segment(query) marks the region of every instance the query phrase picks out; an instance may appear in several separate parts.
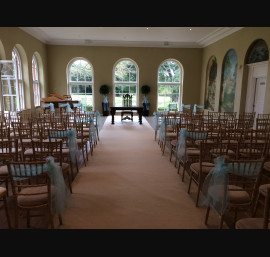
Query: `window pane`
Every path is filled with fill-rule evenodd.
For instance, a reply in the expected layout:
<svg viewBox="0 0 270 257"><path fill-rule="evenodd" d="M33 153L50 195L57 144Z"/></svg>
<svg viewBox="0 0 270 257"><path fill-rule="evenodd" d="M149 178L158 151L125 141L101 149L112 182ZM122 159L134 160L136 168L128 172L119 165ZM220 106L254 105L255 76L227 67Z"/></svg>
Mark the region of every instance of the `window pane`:
<svg viewBox="0 0 270 257"><path fill-rule="evenodd" d="M75 82L79 81L86 82L92 82L92 69L91 65L87 62L83 60L75 60L70 67L69 74L70 81L75 81Z"/></svg>
<svg viewBox="0 0 270 257"><path fill-rule="evenodd" d="M165 61L160 67L158 73L158 82L180 82L181 80L181 71L180 67L176 62L172 61Z"/></svg>
<svg viewBox="0 0 270 257"><path fill-rule="evenodd" d="M71 88L71 94L77 93L78 87L77 85L72 85Z"/></svg>
<svg viewBox="0 0 270 257"><path fill-rule="evenodd" d="M136 85L131 85L130 88L130 93L132 93L136 94Z"/></svg>
<svg viewBox="0 0 270 257"><path fill-rule="evenodd" d="M114 79L117 83L117 81L124 82L136 82L137 80L137 71L136 67L132 62L128 60L125 60L118 63L115 68Z"/></svg>
<svg viewBox="0 0 270 257"><path fill-rule="evenodd" d="M83 85L78 85L78 93L83 94L85 94L85 86Z"/></svg>
<svg viewBox="0 0 270 257"><path fill-rule="evenodd" d="M115 85L115 93L123 93L122 85Z"/></svg>
<svg viewBox="0 0 270 257"><path fill-rule="evenodd" d="M167 110L168 105L170 104L174 106L172 109L172 107L169 109L174 110L179 110L180 90L180 86L174 85L173 86L169 85L159 85L158 88L158 110Z"/></svg>
<svg viewBox="0 0 270 257"><path fill-rule="evenodd" d="M91 85L87 85L86 87L85 85L86 90L86 94L92 94L92 86Z"/></svg>
<svg viewBox="0 0 270 257"><path fill-rule="evenodd" d="M123 85L123 93L126 93L124 94L129 93L129 86L127 85Z"/></svg>

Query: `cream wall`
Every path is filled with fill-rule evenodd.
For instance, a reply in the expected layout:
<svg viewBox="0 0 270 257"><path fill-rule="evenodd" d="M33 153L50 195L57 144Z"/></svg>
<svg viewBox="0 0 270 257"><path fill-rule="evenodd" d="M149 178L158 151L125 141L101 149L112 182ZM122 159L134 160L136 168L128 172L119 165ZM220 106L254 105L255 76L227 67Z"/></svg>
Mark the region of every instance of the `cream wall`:
<svg viewBox="0 0 270 257"><path fill-rule="evenodd" d="M113 80L113 68L115 63L122 58L129 58L135 61L139 68L139 87L145 84L151 86L151 91L147 97L150 104L150 116L157 109L157 73L159 65L165 60L171 58L178 60L182 65L184 70L183 93L183 104L194 104L199 102L200 98L200 82L202 49L182 48L156 48L134 47L108 47L86 46L64 46L48 45L48 71L49 93L57 93L62 95L67 93L67 82L66 69L71 59L78 57L83 57L90 61L94 70L94 88L95 110L102 112L102 103L103 97L99 92L99 87L103 84L108 84L112 90ZM112 93L107 97L111 106L113 102ZM139 94L139 102L140 106L143 99L143 95Z"/></svg>
<svg viewBox="0 0 270 257"><path fill-rule="evenodd" d="M238 65L235 96L234 111L239 112L245 112L245 104L247 81L247 68L245 64L245 58L249 48L254 41L258 39L264 39L270 51L270 27L248 27L240 30L208 46L203 49L202 58L201 90L200 95L200 104L204 103L206 81L206 77L207 65L210 58L214 55L217 60L217 67L216 90L215 107L215 111L219 111L219 97L221 84L222 68L223 59L227 52L229 50L233 48L236 52L238 59ZM267 88L266 92L265 99L264 113L270 113L270 106L267 101L270 97L270 66L268 66Z"/></svg>
<svg viewBox="0 0 270 257"><path fill-rule="evenodd" d="M47 96L47 46L38 40L26 33L20 29L15 27L0 27L0 59L4 60L5 59L12 60L12 51L15 45L20 53L22 64L22 68L24 83L25 107L29 109L34 107L33 94L32 71L32 57L34 53L38 56L37 60L40 67L41 73L39 74L40 78L41 88L41 97Z"/></svg>

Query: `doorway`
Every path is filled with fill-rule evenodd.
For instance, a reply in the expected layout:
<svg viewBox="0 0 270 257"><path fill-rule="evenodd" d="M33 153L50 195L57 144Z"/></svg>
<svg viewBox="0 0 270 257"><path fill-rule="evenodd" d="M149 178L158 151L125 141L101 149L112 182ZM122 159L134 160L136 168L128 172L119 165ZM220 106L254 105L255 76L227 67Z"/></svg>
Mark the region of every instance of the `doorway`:
<svg viewBox="0 0 270 257"><path fill-rule="evenodd" d="M256 119L257 115L263 113L265 99L266 85L268 66L268 61L264 61L264 62L253 63L251 64L247 64L249 69L248 78L247 90L246 101L245 112L257 112L255 117Z"/></svg>

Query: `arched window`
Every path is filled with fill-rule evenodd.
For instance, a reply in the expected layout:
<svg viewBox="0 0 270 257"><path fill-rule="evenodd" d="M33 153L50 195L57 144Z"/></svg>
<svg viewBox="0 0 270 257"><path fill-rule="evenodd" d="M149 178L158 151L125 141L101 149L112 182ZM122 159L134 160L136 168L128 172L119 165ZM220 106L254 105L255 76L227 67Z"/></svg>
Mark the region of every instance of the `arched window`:
<svg viewBox="0 0 270 257"><path fill-rule="evenodd" d="M114 75L113 79L114 83L114 105L117 106L121 106L123 97L124 94L128 94L132 95L132 105L135 106L138 104L137 99L138 99L137 94L138 90L138 68L135 62L129 59L122 59L115 64L114 69Z"/></svg>
<svg viewBox="0 0 270 257"><path fill-rule="evenodd" d="M35 107L40 105L40 92L39 77L37 61L35 56L33 54L32 63L32 69L33 85L34 102Z"/></svg>
<svg viewBox="0 0 270 257"><path fill-rule="evenodd" d="M76 100L81 101L85 108L85 110L90 111L94 110L93 90L94 88L93 70L92 66L89 62L84 59L77 59L73 61L69 64L68 71L68 86L69 90L68 90L73 100Z"/></svg>
<svg viewBox="0 0 270 257"><path fill-rule="evenodd" d="M16 91L18 100L16 106L17 110L22 110L25 108L24 97L23 81L22 74L22 70L21 59L18 51L16 47L15 46L12 52L12 59L16 68L17 75L16 77L16 81L17 89Z"/></svg>
<svg viewBox="0 0 270 257"><path fill-rule="evenodd" d="M179 110L179 107L182 103L182 89L183 73L182 68L179 62L175 60L170 59L165 61L159 66L158 73L158 111L171 110Z"/></svg>

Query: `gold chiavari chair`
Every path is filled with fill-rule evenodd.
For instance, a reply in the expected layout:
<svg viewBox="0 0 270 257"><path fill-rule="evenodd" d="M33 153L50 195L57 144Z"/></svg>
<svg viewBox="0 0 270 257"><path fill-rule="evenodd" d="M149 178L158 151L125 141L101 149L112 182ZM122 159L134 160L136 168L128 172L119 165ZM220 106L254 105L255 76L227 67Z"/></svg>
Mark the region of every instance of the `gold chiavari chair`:
<svg viewBox="0 0 270 257"><path fill-rule="evenodd" d="M263 158L255 160L225 160L225 164L215 166L219 169L210 174L208 178L206 178L206 186L204 192L205 197L209 200L207 204L207 208L205 220L205 224L207 224L210 210L212 207L220 217L220 221L219 228L222 229L225 215L229 211L234 210L234 227L237 220L237 212L240 210L245 210L250 212L250 216L252 216L255 192L256 192L258 184L258 179L260 176L264 162ZM218 174L219 178L214 175Z"/></svg>

